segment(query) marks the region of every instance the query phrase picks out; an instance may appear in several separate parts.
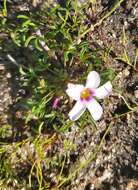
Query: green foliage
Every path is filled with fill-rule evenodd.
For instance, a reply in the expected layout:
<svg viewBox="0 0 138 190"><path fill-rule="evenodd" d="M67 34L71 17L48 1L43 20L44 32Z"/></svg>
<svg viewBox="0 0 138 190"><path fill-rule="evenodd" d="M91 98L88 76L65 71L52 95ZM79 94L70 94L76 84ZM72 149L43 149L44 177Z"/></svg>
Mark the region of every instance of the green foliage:
<svg viewBox="0 0 138 190"><path fill-rule="evenodd" d="M0 137L3 138L8 138L9 136L9 139L12 135L12 126L11 125L5 124L6 125L2 125L0 129Z"/></svg>

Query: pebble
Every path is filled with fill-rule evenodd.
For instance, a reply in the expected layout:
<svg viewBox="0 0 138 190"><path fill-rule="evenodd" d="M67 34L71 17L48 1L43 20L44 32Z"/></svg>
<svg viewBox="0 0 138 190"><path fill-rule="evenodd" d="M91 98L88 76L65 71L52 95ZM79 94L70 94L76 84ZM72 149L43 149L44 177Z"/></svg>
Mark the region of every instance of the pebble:
<svg viewBox="0 0 138 190"><path fill-rule="evenodd" d="M138 98L138 90L135 90L134 93L135 98Z"/></svg>
<svg viewBox="0 0 138 190"><path fill-rule="evenodd" d="M5 68L3 64L0 64L0 70L4 70Z"/></svg>
<svg viewBox="0 0 138 190"><path fill-rule="evenodd" d="M6 76L8 79L11 78L11 73L7 73Z"/></svg>
<svg viewBox="0 0 138 190"><path fill-rule="evenodd" d="M124 74L126 77L129 76L130 72L128 69L125 69L124 72Z"/></svg>

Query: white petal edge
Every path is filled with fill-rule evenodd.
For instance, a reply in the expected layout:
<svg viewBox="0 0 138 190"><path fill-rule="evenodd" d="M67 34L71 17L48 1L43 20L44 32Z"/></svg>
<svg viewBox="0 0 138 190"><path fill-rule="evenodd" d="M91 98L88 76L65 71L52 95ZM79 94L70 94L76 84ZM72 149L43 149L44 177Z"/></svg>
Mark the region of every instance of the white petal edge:
<svg viewBox="0 0 138 190"><path fill-rule="evenodd" d="M100 84L100 78L99 74L95 71L92 71L88 74L86 82L86 87L91 88L97 88Z"/></svg>
<svg viewBox="0 0 138 190"><path fill-rule="evenodd" d="M69 116L70 120L75 121L80 118L80 117L84 112L86 109L86 105L85 107L84 103L79 100L78 100L72 109L69 113Z"/></svg>
<svg viewBox="0 0 138 190"><path fill-rule="evenodd" d="M87 103L86 107L87 107L92 117L95 121L99 120L102 116L103 112L103 109L101 105L94 99L92 100L91 101Z"/></svg>
<svg viewBox="0 0 138 190"><path fill-rule="evenodd" d="M107 82L103 85L95 90L95 96L99 99L103 99L109 95L112 91L112 85L110 81Z"/></svg>
<svg viewBox="0 0 138 190"><path fill-rule="evenodd" d="M72 98L74 100L79 100L81 91L84 89L84 86L79 84L75 84L69 83L68 86L67 90L66 91L66 92L70 98Z"/></svg>

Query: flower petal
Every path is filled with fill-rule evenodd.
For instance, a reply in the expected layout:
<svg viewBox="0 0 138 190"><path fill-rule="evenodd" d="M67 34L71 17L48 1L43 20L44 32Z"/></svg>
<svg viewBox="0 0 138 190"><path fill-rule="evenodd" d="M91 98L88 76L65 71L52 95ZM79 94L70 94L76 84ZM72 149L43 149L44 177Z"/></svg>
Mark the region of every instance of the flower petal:
<svg viewBox="0 0 138 190"><path fill-rule="evenodd" d="M99 74L95 71L91 71L88 75L87 77L86 86L86 87L91 88L97 88L99 86L100 82L100 78Z"/></svg>
<svg viewBox="0 0 138 190"><path fill-rule="evenodd" d="M103 85L97 89L95 91L95 96L100 99L102 99L109 95L111 93L112 89L112 85L110 81L107 82Z"/></svg>
<svg viewBox="0 0 138 190"><path fill-rule="evenodd" d="M66 91L66 92L68 95L69 96L74 100L79 100L81 91L85 88L83 87L85 86L81 85L77 84L79 85L70 83L69 82L67 90Z"/></svg>
<svg viewBox="0 0 138 190"><path fill-rule="evenodd" d="M69 112L69 116L70 120L74 121L78 119L79 119L79 117L83 114L86 109L86 107L83 102L82 102L79 100L78 100L71 111Z"/></svg>
<svg viewBox="0 0 138 190"><path fill-rule="evenodd" d="M103 113L103 109L99 103L94 99L91 100L91 101L87 103L86 107L87 107L91 115L95 121L99 120L101 117Z"/></svg>

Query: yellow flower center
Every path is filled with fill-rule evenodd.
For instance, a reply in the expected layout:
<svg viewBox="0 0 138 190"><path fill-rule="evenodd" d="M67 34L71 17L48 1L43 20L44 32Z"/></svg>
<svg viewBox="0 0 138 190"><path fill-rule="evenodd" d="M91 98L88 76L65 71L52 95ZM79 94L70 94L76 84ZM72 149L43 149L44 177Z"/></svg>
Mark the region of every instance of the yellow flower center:
<svg viewBox="0 0 138 190"><path fill-rule="evenodd" d="M92 95L92 91L88 88L85 89L81 92L80 97L82 100L89 100L90 99Z"/></svg>

